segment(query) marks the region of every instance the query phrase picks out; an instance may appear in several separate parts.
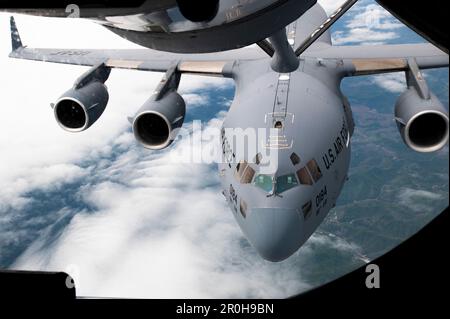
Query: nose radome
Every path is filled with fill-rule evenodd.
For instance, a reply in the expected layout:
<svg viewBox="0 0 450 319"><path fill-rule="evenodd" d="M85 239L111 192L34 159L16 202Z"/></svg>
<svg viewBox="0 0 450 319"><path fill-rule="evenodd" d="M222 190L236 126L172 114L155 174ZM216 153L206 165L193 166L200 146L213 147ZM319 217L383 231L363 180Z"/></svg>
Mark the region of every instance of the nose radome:
<svg viewBox="0 0 450 319"><path fill-rule="evenodd" d="M248 230L248 238L260 255L265 259L272 262L279 262L285 260L297 251L303 243L303 233L302 228L303 224L303 220L300 216L298 210L294 209L274 208L253 208L248 221L251 226Z"/></svg>

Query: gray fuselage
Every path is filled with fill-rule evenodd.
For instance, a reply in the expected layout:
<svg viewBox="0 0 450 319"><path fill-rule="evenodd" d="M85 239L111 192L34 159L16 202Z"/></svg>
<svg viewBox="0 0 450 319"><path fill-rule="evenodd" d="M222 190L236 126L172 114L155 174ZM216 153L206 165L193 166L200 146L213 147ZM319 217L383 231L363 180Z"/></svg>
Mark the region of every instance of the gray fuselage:
<svg viewBox="0 0 450 319"><path fill-rule="evenodd" d="M335 65L325 65L316 59L301 59L299 68L293 73L281 74L271 70L270 60L261 60L234 65L232 73L236 83L236 96L222 127L223 160L219 167L223 192L235 217L243 232L261 256L270 261L281 261L295 253L309 238L334 206L346 180L350 162L350 139L354 127L350 106L340 90L341 78ZM290 44L295 45L295 39L304 36L295 34L295 23L287 28ZM316 48L332 45L328 32L321 39ZM318 20L326 15L319 6L314 8ZM309 27L296 25L303 32L314 26L314 21L307 21Z"/></svg>

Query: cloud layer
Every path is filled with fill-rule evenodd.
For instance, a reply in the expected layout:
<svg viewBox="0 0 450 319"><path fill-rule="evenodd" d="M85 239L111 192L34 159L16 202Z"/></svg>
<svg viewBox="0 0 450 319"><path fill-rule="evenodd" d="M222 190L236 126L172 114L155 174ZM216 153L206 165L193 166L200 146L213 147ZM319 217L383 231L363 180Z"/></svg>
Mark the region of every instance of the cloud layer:
<svg viewBox="0 0 450 319"><path fill-rule="evenodd" d="M14 264L11 268L26 269L67 270L76 280L79 294L91 296L170 298L287 297L311 287L301 274L301 266L315 253L311 245L345 253L358 259L359 247L337 240L329 235L318 234L294 257L283 263L274 264L263 261L244 239L221 195L215 165L175 164L168 160L171 151L152 153L134 145L122 142L131 140L131 133L125 131L111 147L116 150L125 147L115 159L98 162L86 168L89 174L83 181L75 196L91 210L67 208L57 214L74 216L62 231L58 223L51 224ZM208 127L218 127L222 120L214 119L209 122ZM179 143L175 148L188 147L183 143Z"/></svg>

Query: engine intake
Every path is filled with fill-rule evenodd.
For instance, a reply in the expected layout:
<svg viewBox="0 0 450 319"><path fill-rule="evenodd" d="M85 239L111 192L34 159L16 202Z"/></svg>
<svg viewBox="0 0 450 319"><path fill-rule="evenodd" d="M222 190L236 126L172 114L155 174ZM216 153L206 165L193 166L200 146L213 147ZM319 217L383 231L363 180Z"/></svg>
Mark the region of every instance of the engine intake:
<svg viewBox="0 0 450 319"><path fill-rule="evenodd" d="M138 112L133 122L133 130L136 140L142 144L146 148L154 150L160 150L165 148L172 144L178 134L178 130L182 125L184 121L186 109L185 101L178 93L173 91L167 94L159 100L155 101L154 97L150 98L141 108Z"/></svg>
<svg viewBox="0 0 450 319"><path fill-rule="evenodd" d="M109 95L106 87L102 82L94 81L78 89L74 88L69 90L59 98L54 107L54 111L55 117L59 125L65 130L71 132L80 132L87 129L99 119L105 109L109 99Z"/></svg>
<svg viewBox="0 0 450 319"><path fill-rule="evenodd" d="M449 119L446 111L437 97L432 93L430 93L431 96L429 100L422 99L414 88L411 88L401 95L396 104L395 112L396 121L401 135L407 146L416 151L424 153L437 151L445 146L449 138Z"/></svg>

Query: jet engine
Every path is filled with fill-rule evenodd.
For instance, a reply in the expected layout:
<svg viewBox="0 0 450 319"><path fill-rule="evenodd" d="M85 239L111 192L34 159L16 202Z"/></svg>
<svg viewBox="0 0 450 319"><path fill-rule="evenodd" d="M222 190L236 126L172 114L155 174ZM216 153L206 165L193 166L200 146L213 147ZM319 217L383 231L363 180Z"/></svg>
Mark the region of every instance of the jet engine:
<svg viewBox="0 0 450 319"><path fill-rule="evenodd" d="M78 79L72 88L63 94L53 106L54 114L59 125L65 130L71 132L80 132L87 129L96 122L103 113L109 100L109 96L108 91L104 83L107 79L111 70L102 64L91 69Z"/></svg>
<svg viewBox="0 0 450 319"><path fill-rule="evenodd" d="M134 119L133 124L133 130L135 138L146 148L154 150L160 150L169 146L175 139L179 130L184 122L186 107L184 99L175 91L171 91L166 94L160 99L150 98L140 109Z"/></svg>
<svg viewBox="0 0 450 319"><path fill-rule="evenodd" d="M107 89L103 83L97 82L93 82L79 89L75 89L73 88L66 92L57 102L54 107L54 114L59 125L64 129L71 132L80 132L85 130L95 123L102 114L106 107L109 97Z"/></svg>
<svg viewBox="0 0 450 319"><path fill-rule="evenodd" d="M401 135L407 146L416 151L425 153L437 151L445 146L449 138L449 121L448 114L436 96L431 91L429 99L422 99L416 89L411 87L401 95L396 104L395 111L395 118Z"/></svg>

